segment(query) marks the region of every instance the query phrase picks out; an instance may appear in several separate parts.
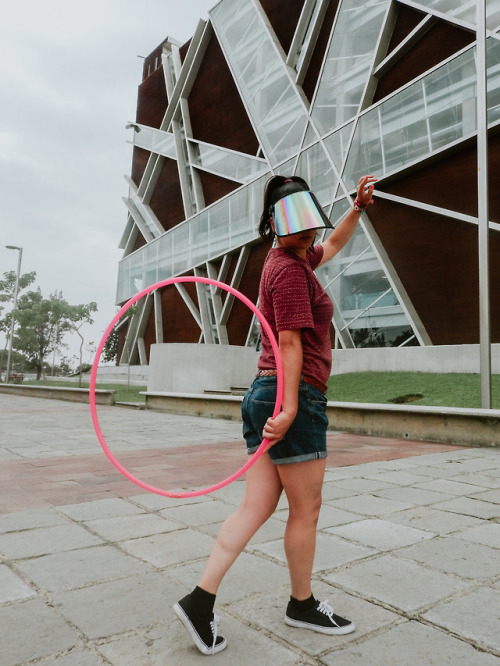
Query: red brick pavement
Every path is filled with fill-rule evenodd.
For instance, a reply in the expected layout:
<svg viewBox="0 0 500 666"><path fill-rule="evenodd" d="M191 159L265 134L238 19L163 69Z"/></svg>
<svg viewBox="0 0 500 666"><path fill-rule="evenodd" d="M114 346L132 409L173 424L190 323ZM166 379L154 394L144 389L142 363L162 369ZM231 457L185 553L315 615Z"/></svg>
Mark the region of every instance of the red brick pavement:
<svg viewBox="0 0 500 666"><path fill-rule="evenodd" d="M5 513L50 505L58 506L114 497L126 497L147 492L123 477L102 453L85 456L70 456L8 461L3 462L0 467L0 513ZM124 452L117 456L122 465L138 478L154 486L166 489L183 488L187 489L211 485L229 476L244 464L243 443L226 443L195 445L166 450L156 448L138 452ZM454 450L464 448L434 443L380 438L353 434L331 433L328 437L328 451L327 466L338 467Z"/></svg>

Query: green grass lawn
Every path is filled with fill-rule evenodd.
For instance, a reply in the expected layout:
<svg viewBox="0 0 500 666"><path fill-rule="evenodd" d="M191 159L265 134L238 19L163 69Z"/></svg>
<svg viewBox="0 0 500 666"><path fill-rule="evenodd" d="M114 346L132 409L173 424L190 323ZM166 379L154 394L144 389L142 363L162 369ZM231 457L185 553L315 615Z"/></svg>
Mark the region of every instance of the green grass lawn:
<svg viewBox="0 0 500 666"><path fill-rule="evenodd" d="M146 391L147 387L145 386L131 386L127 389L127 385L119 384L98 383L96 389L115 390L115 402L132 402L145 403L145 396L140 394L141 391ZM22 383L36 385L61 387L78 388L78 383L76 382L52 381L47 379L46 381L38 380L40 381L27 381ZM89 383L82 380L82 388L89 388Z"/></svg>
<svg viewBox="0 0 500 666"><path fill-rule="evenodd" d="M330 377L327 395L329 400L347 402L363 402L405 404L475 408L481 407L480 392L480 378L478 374L390 372L362 372L344 374ZM99 383L96 388L116 390L115 402L145 402L145 397L139 393L146 390L146 386L129 386L118 384ZM492 407L500 410L500 375L492 375ZM30 381L25 383L55 386L66 386L75 388L79 385L74 382L48 381ZM82 388L88 388L88 382L82 382Z"/></svg>
<svg viewBox="0 0 500 666"><path fill-rule="evenodd" d="M405 404L475 408L481 407L480 388L480 378L478 374L391 372L361 372L344 374L330 377L327 394L328 400L351 402L363 402ZM492 375L492 407L500 410L500 375Z"/></svg>

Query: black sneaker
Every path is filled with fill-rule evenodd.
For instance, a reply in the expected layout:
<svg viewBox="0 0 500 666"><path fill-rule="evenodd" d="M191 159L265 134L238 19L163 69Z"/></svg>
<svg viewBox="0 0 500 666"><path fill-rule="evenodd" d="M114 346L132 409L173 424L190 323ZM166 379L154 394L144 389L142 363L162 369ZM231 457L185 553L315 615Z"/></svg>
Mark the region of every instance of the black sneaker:
<svg viewBox="0 0 500 666"><path fill-rule="evenodd" d="M285 619L286 624L290 626L309 629L323 634L336 635L348 634L354 631L355 627L354 623L335 614L327 599L325 602L318 602L311 609L304 611L298 611L291 602L288 603Z"/></svg>
<svg viewBox="0 0 500 666"><path fill-rule="evenodd" d="M191 595L187 595L173 606L175 612L189 633L200 652L205 655L213 655L225 649L227 644L225 639L217 633L218 628L219 616L213 613L208 616L204 616L196 612L192 605Z"/></svg>

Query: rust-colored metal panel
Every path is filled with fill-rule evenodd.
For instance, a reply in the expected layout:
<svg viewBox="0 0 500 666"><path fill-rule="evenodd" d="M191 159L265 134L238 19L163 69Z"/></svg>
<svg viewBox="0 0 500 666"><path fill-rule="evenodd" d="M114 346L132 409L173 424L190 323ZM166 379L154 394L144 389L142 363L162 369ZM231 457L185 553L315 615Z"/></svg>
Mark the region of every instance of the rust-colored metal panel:
<svg viewBox="0 0 500 666"><path fill-rule="evenodd" d="M193 136L196 139L252 155L257 153L259 145L229 69L215 35L212 35L207 48L197 76L190 93L188 103Z"/></svg>
<svg viewBox="0 0 500 666"><path fill-rule="evenodd" d="M126 324L119 329L118 333L117 354L116 361L116 365L119 365L119 360L121 357L123 350L128 329L128 325Z"/></svg>
<svg viewBox="0 0 500 666"><path fill-rule="evenodd" d="M304 0L259 0L285 53L288 54L289 49L300 17L301 12L305 3Z"/></svg>
<svg viewBox="0 0 500 666"><path fill-rule="evenodd" d="M163 67L161 66L154 71L139 85L136 121L139 123L159 129L167 107L167 96L163 71Z"/></svg>
<svg viewBox="0 0 500 666"><path fill-rule="evenodd" d="M302 86L304 92L309 101L311 102L322 65L334 19L339 5L339 0L330 0L316 44Z"/></svg>
<svg viewBox="0 0 500 666"><path fill-rule="evenodd" d="M254 303L257 303L260 278L264 261L270 246L268 241L264 243L260 242L252 246L251 252L242 278L238 289ZM229 343L235 345L244 345L246 340L252 317L252 313L247 306L239 300L235 300L227 326Z"/></svg>
<svg viewBox="0 0 500 666"><path fill-rule="evenodd" d="M241 184L200 170L198 171L201 181L206 207L238 188Z"/></svg>
<svg viewBox="0 0 500 666"><path fill-rule="evenodd" d="M149 365L150 357L150 349L151 345L156 343L156 334L155 321L154 308L153 308L144 333L144 340L147 362Z"/></svg>
<svg viewBox="0 0 500 666"><path fill-rule="evenodd" d="M189 39L184 45L180 47L179 52L181 63L183 63L187 53L192 40L193 39Z"/></svg>
<svg viewBox="0 0 500 666"><path fill-rule="evenodd" d="M159 68L162 66L162 62L161 57L163 51L163 47L167 40L165 40L155 48L149 55L144 58L143 67L143 81L146 79Z"/></svg>
<svg viewBox="0 0 500 666"><path fill-rule="evenodd" d="M387 50L387 54L391 53L411 32L427 15L423 12L419 11L406 5L395 3L397 8L397 16L389 45Z"/></svg>
<svg viewBox="0 0 500 666"><path fill-rule="evenodd" d="M387 184L381 184L378 189L397 195L477 217L477 155L475 139L459 150L450 152L439 161L424 163L420 169ZM488 146L490 187L489 189L490 221L500 222L500 190L497 186L497 180L500 169L500 132L495 134L490 131Z"/></svg>
<svg viewBox="0 0 500 666"><path fill-rule="evenodd" d="M161 295L163 334L165 343L198 343L201 331L174 284L170 285L160 291ZM183 285L189 294L194 304L197 306L196 286L194 284L186 283Z"/></svg>
<svg viewBox="0 0 500 666"><path fill-rule="evenodd" d="M165 230L169 230L184 220L185 216L180 185L177 162L171 159L165 158L157 183L150 201L150 206Z"/></svg>
<svg viewBox="0 0 500 666"><path fill-rule="evenodd" d="M479 337L478 235L478 230L475 225L450 219L415 208L406 207L386 200L379 199L370 211L370 218L390 259L429 335L433 344L455 344L478 343ZM500 233L492 231L490 238L492 295L496 292L495 285L500 285ZM492 341L500 343L500 299L491 298Z"/></svg>
<svg viewBox="0 0 500 666"><path fill-rule="evenodd" d="M139 186L141 180L151 153L148 151L138 147L134 147L133 150L132 164L131 177L134 183Z"/></svg>
<svg viewBox="0 0 500 666"><path fill-rule="evenodd" d="M429 29L415 45L394 64L380 79L377 88L373 101L375 103L460 50L474 41L474 35L470 32L442 21L438 21L434 26Z"/></svg>
<svg viewBox="0 0 500 666"><path fill-rule="evenodd" d="M141 247L143 247L146 243L146 242L141 232L139 231L138 231L133 247L131 251L132 253Z"/></svg>

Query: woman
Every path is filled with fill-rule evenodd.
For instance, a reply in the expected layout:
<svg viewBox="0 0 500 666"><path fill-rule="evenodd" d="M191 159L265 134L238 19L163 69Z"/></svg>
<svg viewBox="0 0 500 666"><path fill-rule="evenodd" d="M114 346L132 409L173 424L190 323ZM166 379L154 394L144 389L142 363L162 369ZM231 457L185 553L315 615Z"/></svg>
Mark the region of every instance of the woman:
<svg viewBox="0 0 500 666"><path fill-rule="evenodd" d="M323 243L313 246L317 229L331 227L302 178L274 176L267 183L264 194L264 207L258 232L264 238L276 235L277 243L269 252L262 273L259 295L260 308L278 339L284 374L284 392L281 412L273 419L277 382L275 361L270 342L262 330L262 352L258 364L259 372L242 403L243 431L249 455L256 450L264 437L269 440L268 455L262 455L246 473L245 493L241 505L222 525L198 586L173 607L202 654L214 654L226 648L226 640L217 634L218 617L213 611L216 593L225 574L254 534L274 512L284 489L290 506L284 541L292 594L284 616L286 624L328 634L346 634L355 630L353 623L335 614L327 602L318 602L312 594L311 581L316 541L316 527L321 505L321 493L326 463L326 384L331 370L331 347L329 333L334 307L312 271L336 255L351 238L360 215L371 202L375 178L368 175L360 179L353 208Z"/></svg>

